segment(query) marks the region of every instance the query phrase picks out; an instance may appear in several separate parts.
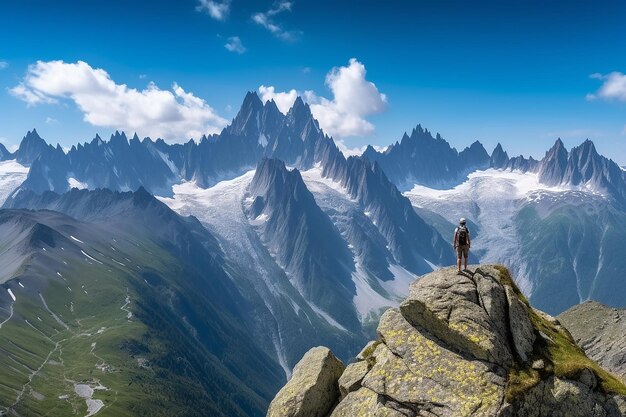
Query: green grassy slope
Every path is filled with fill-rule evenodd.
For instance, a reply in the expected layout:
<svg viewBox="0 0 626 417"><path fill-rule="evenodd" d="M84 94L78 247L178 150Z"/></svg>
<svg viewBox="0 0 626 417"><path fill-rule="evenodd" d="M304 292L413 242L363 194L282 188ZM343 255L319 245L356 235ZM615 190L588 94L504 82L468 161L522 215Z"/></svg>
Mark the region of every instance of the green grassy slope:
<svg viewBox="0 0 626 417"><path fill-rule="evenodd" d="M194 265L173 256L174 250L153 239L148 231L139 236L136 228L131 232L76 222L66 217L47 215L44 220L36 213L31 213L32 222L45 221L56 233L48 245L35 238L19 244L32 244L32 254L27 257L19 274L0 288L0 375L0 414L27 416L84 416L99 408L97 416L261 416L273 394L284 377L277 364L247 341L248 331L242 317L228 310L227 304L236 299L216 281L222 278L219 269L199 271ZM78 394L94 389L89 399ZM14 303L5 289L11 289L16 298ZM221 296L226 302L222 305L217 301ZM82 243L69 237L76 236Z"/></svg>

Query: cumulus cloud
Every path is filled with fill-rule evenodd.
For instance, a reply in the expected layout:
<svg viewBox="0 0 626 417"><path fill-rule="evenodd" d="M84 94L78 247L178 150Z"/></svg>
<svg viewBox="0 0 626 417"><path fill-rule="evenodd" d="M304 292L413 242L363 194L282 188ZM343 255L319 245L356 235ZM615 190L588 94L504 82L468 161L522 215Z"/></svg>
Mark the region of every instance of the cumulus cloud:
<svg viewBox="0 0 626 417"><path fill-rule="evenodd" d="M294 88L287 92L276 92L275 87L271 86L267 87L263 85L261 85L258 90L261 96L261 101L266 102L272 100L274 100L279 110L284 114L286 114L292 106L298 95L297 91Z"/></svg>
<svg viewBox="0 0 626 417"><path fill-rule="evenodd" d="M613 100L626 101L626 74L619 72L612 72L605 75L597 73L591 74L591 78L600 80L603 82L599 89L594 93L587 95L587 99L592 100L600 98L600 99Z"/></svg>
<svg viewBox="0 0 626 417"><path fill-rule="evenodd" d="M371 134L375 129L373 124L366 119L366 117L385 111L387 107L387 98L385 94L379 92L375 84L366 79L366 70L364 65L353 57L347 66L333 68L327 75L325 82L333 95L332 99L319 96L313 91L305 91L302 95L305 101L309 103L312 113L326 133L336 137L361 136ZM276 92L274 87L260 86L259 91L264 101L274 98L280 110L285 112L290 108L298 94L294 89L287 92Z"/></svg>
<svg viewBox="0 0 626 417"><path fill-rule="evenodd" d="M83 113L85 121L95 126L109 127L152 137L160 137L171 140L182 140L199 137L203 134L218 133L228 122L218 115L206 102L174 83L171 90L162 90L152 82L142 91L114 82L105 70L92 67L85 62L67 63L60 61L38 62L29 67L26 76L18 85L10 89L10 93L25 102L30 106L46 103L57 103L64 100L72 100Z"/></svg>
<svg viewBox="0 0 626 417"><path fill-rule="evenodd" d="M199 0L199 4L197 6L195 10L205 12L214 19L222 21L226 19L230 12L230 0L217 1L211 0Z"/></svg>
<svg viewBox="0 0 626 417"><path fill-rule="evenodd" d="M7 68L9 65L7 61L0 60L0 70Z"/></svg>
<svg viewBox="0 0 626 417"><path fill-rule="evenodd" d="M247 51L241 40L238 36L228 37L227 42L224 46L228 51L233 52L240 54L242 54Z"/></svg>
<svg viewBox="0 0 626 417"><path fill-rule="evenodd" d="M46 117L45 123L51 125L59 125L60 123L57 119L50 117Z"/></svg>
<svg viewBox="0 0 626 417"><path fill-rule="evenodd" d="M275 16L283 12L291 12L294 2L290 1L279 1L274 7L264 12L260 12L252 15L252 20L279 38L286 41L295 41L301 33L300 31L292 31L286 30L279 24L275 22Z"/></svg>

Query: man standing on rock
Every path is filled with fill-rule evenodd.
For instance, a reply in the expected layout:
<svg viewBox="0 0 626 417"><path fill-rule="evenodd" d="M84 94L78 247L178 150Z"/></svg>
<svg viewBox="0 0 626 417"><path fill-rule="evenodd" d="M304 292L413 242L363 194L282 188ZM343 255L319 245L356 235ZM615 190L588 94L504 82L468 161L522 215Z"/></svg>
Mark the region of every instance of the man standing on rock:
<svg viewBox="0 0 626 417"><path fill-rule="evenodd" d="M457 252L457 258L458 272L461 273L462 272L461 268L462 258L464 259L464 269L467 270L468 257L469 251L471 244L470 234L469 230L466 226L466 218L461 218L459 222L459 226L455 230L454 235L454 239L453 243L454 247Z"/></svg>

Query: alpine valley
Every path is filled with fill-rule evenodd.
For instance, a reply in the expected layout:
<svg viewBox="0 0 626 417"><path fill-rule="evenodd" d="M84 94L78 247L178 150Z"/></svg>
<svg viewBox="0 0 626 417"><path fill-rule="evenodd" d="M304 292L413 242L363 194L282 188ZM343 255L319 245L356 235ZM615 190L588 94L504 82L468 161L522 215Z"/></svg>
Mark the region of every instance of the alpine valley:
<svg viewBox="0 0 626 417"><path fill-rule="evenodd" d="M418 277L456 262L451 239L458 217L467 217L472 235L472 262L505 264L518 284L504 285L536 309L555 315L590 299L617 308L626 307L623 244L626 233L626 174L616 163L599 154L590 140L568 151L559 139L541 160L508 155L500 144L490 154L479 141L460 151L419 125L381 153L370 146L359 156L346 157L313 117L309 106L299 97L285 115L272 100L265 102L250 91L233 121L220 133L177 145L116 131L107 142L99 137L66 150L50 145L32 129L13 154L0 144L0 358L0 415L31 416L264 416L272 399L289 378L295 365L313 346L324 345L346 363L375 335L381 314L408 298L410 285Z"/></svg>

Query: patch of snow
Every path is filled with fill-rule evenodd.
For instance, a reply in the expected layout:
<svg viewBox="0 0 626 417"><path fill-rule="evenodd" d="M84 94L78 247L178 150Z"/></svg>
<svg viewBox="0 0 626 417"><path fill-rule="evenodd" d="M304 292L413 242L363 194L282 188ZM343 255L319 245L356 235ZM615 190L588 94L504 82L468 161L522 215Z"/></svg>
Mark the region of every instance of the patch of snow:
<svg viewBox="0 0 626 417"><path fill-rule="evenodd" d="M62 326L67 330L69 330L69 328L49 307L46 301L41 293L39 293L39 296L41 300L44 307L48 312L55 320L56 322Z"/></svg>
<svg viewBox="0 0 626 417"><path fill-rule="evenodd" d="M0 161L0 206L4 203L9 196L23 183L27 176L29 168L19 164L16 160Z"/></svg>
<svg viewBox="0 0 626 417"><path fill-rule="evenodd" d="M258 226L263 224L268 221L269 218L267 214L266 213L262 213L255 218L256 219L251 219L249 222L250 224L254 226Z"/></svg>
<svg viewBox="0 0 626 417"><path fill-rule="evenodd" d="M331 194L330 191L333 191L339 194L337 197L357 204L356 200L352 199L348 192L341 184L341 183L332 179L322 176L322 168L318 165L306 171L301 171L301 175L308 189L314 194L324 195L325 196Z"/></svg>
<svg viewBox="0 0 626 417"><path fill-rule="evenodd" d="M268 144L268 141L266 136L264 135L266 134L261 133L259 136L258 142L261 146L265 148Z"/></svg>
<svg viewBox="0 0 626 417"><path fill-rule="evenodd" d="M104 264L100 261L94 258L88 254L83 250L81 250L81 253L89 259L90 259L102 265Z"/></svg>
<svg viewBox="0 0 626 417"><path fill-rule="evenodd" d="M25 288L23 284L20 282L18 282L19 286L23 288Z"/></svg>
<svg viewBox="0 0 626 417"><path fill-rule="evenodd" d="M350 332L335 320L327 313L320 308L309 302L310 307L321 317L328 323L334 327L343 331Z"/></svg>
<svg viewBox="0 0 626 417"><path fill-rule="evenodd" d="M538 194L556 194L571 190L560 187L550 187L540 183L537 174L505 171L490 169L469 174L467 181L451 189L441 190L415 184L411 190L404 193L414 206L430 210L448 219L453 225L463 216L479 226L481 232L472 242L472 251L479 256L481 262L504 264L511 268L523 292L530 296L532 292L532 284L526 275L526 266L522 256L515 225L514 218L524 204L535 199Z"/></svg>
<svg viewBox="0 0 626 417"><path fill-rule="evenodd" d="M10 296L15 303L16 299L16 298L14 294L10 288L8 288L7 291Z"/></svg>
<svg viewBox="0 0 626 417"><path fill-rule="evenodd" d="M85 183L81 182L75 178L73 177L69 177L67 181L70 188L76 188L80 190L89 188L87 187L89 186Z"/></svg>
<svg viewBox="0 0 626 417"><path fill-rule="evenodd" d="M175 164L170 160L168 156L153 146L148 147L151 152L154 151L162 160L168 167L168 168L172 173L173 174L177 176L179 175L179 171Z"/></svg>
<svg viewBox="0 0 626 417"><path fill-rule="evenodd" d="M90 385L84 384L74 384L74 390L77 395L85 400L87 407L87 413L84 417L89 417L94 415L100 411L104 406L104 404L102 400L92 398L95 391L98 390L106 390L108 389L100 384L92 388Z"/></svg>
<svg viewBox="0 0 626 417"><path fill-rule="evenodd" d="M367 148L367 146L358 147L354 148L350 148L346 145L344 141L340 140L335 140L335 143L340 151L347 157L352 156L360 156L364 153ZM382 146L372 145L374 149L378 152L383 153L387 150L389 146Z"/></svg>
<svg viewBox="0 0 626 417"><path fill-rule="evenodd" d="M368 280L377 278L368 278L367 273L363 271L361 265L357 263L356 270L351 276L356 288L356 293L353 299L354 304L361 320L362 321L366 320L372 312L376 312L385 307L393 307L394 303L389 300L385 297L374 290Z"/></svg>
<svg viewBox="0 0 626 417"><path fill-rule="evenodd" d="M434 271L440 268L440 267L434 264L428 260L426 259L423 260L432 268L433 272Z"/></svg>
<svg viewBox="0 0 626 417"><path fill-rule="evenodd" d="M72 235L70 235L70 238L75 241L79 243L83 244L85 243Z"/></svg>
<svg viewBox="0 0 626 417"><path fill-rule="evenodd" d="M122 266L127 266L123 263L118 261L113 258L111 258L112 261Z"/></svg>

